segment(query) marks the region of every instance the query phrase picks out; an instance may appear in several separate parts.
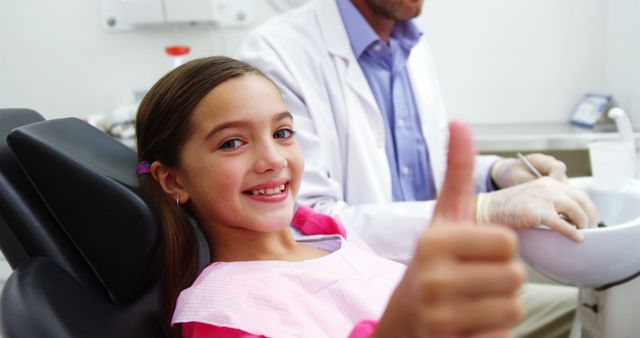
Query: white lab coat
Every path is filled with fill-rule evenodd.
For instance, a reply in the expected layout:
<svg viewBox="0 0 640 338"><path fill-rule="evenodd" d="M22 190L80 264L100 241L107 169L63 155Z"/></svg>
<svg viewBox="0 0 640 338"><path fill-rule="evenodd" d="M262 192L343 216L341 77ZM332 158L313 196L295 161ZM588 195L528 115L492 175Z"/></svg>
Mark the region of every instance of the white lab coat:
<svg viewBox="0 0 640 338"><path fill-rule="evenodd" d="M383 117L350 45L337 5L334 0L315 0L299 8L269 20L253 31L242 45L239 57L260 69L278 85L294 118L296 136L303 149L305 166L299 198L299 202L312 206L317 210L338 216L343 223L356 231L381 255L399 261L407 261L412 257L417 237L429 225L435 202L392 202L391 178L386 155ZM430 53L424 39L412 50L408 63L409 74L420 116L422 130L428 147L433 175L437 188L441 187L445 170L448 138L447 119ZM483 191L489 166L496 158L485 158L476 164L477 189Z"/></svg>

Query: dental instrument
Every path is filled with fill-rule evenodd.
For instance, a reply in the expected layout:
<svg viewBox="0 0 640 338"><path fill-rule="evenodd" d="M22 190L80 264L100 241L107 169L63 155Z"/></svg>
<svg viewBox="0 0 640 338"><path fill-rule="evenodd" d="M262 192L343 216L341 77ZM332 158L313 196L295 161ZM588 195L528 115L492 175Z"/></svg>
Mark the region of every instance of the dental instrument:
<svg viewBox="0 0 640 338"><path fill-rule="evenodd" d="M543 176L542 175L526 158L522 153L518 152L517 155L518 157L522 162L529 170L530 172L536 176L536 178L540 178Z"/></svg>

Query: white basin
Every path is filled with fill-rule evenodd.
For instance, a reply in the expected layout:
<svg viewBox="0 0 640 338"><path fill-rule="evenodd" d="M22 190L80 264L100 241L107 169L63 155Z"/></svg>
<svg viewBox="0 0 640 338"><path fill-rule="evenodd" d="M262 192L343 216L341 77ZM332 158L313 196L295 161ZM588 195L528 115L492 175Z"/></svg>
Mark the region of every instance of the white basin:
<svg viewBox="0 0 640 338"><path fill-rule="evenodd" d="M596 205L602 220L606 223L608 227L579 230L584 234L584 241L579 244L544 226L518 231L521 256L530 266L542 274L561 283L588 288L598 288L620 282L632 277L640 272L640 221L620 225L640 217L640 181L636 180L626 187L617 191L603 191L595 188L594 180L590 177L570 178L570 184L587 192Z"/></svg>

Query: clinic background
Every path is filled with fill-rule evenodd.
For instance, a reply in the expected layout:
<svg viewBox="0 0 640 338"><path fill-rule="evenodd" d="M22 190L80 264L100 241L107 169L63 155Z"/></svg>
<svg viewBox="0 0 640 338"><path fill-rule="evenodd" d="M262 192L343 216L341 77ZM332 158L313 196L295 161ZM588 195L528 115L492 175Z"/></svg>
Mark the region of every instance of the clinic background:
<svg viewBox="0 0 640 338"><path fill-rule="evenodd" d="M445 101L450 117L476 124L547 122L566 122L584 93L597 92L611 93L619 104L629 113L636 129L640 127L640 1L633 0L426 0L423 13L417 20L433 50ZM164 51L165 45L182 44L191 46L190 58L219 54L233 56L247 33L254 27L278 13L263 0L254 0L253 22L246 27L222 29L207 25L150 28L113 33L101 28L100 1L72 0L46 1L0 1L0 104L5 107L27 107L37 110L49 119L69 116L84 117L95 114L111 114L117 106L134 102L134 92L143 91L171 68L171 61Z"/></svg>
<svg viewBox="0 0 640 338"><path fill-rule="evenodd" d="M423 15L416 19L432 49L447 110L451 118L479 125L543 123L566 123L579 101L588 92L610 93L629 115L636 131L640 131L640 0L425 0ZM35 109L48 119L72 116L82 118L94 115L111 115L119 106L134 104L136 94L143 92L172 67L172 60L164 53L165 46L178 44L191 46L190 59L218 54L234 56L245 36L255 27L278 13L264 0L254 0L253 18L249 26L237 28L223 28L205 24L155 27L114 33L103 29L100 0L15 0L0 1L0 107L22 107ZM0 289L11 272L0 254ZM572 163L588 163L583 155Z"/></svg>

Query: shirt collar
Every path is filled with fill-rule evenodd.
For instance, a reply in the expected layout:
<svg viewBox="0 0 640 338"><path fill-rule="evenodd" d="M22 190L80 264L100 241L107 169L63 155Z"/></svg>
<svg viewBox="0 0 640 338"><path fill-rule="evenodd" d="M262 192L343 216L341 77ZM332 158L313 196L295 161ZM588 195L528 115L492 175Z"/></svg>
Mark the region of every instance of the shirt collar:
<svg viewBox="0 0 640 338"><path fill-rule="evenodd" d="M419 41L422 35L422 32L412 20L403 21L397 22L392 33L392 37L396 39L399 42L400 46L408 50L412 49Z"/></svg>
<svg viewBox="0 0 640 338"><path fill-rule="evenodd" d="M375 42L380 40L377 34L371 27L366 20L350 0L336 0L341 17L348 35L352 50L358 59L366 49ZM401 21L396 24L392 33L392 38L396 39L402 48L409 50L417 44L423 33L411 19L405 21Z"/></svg>

